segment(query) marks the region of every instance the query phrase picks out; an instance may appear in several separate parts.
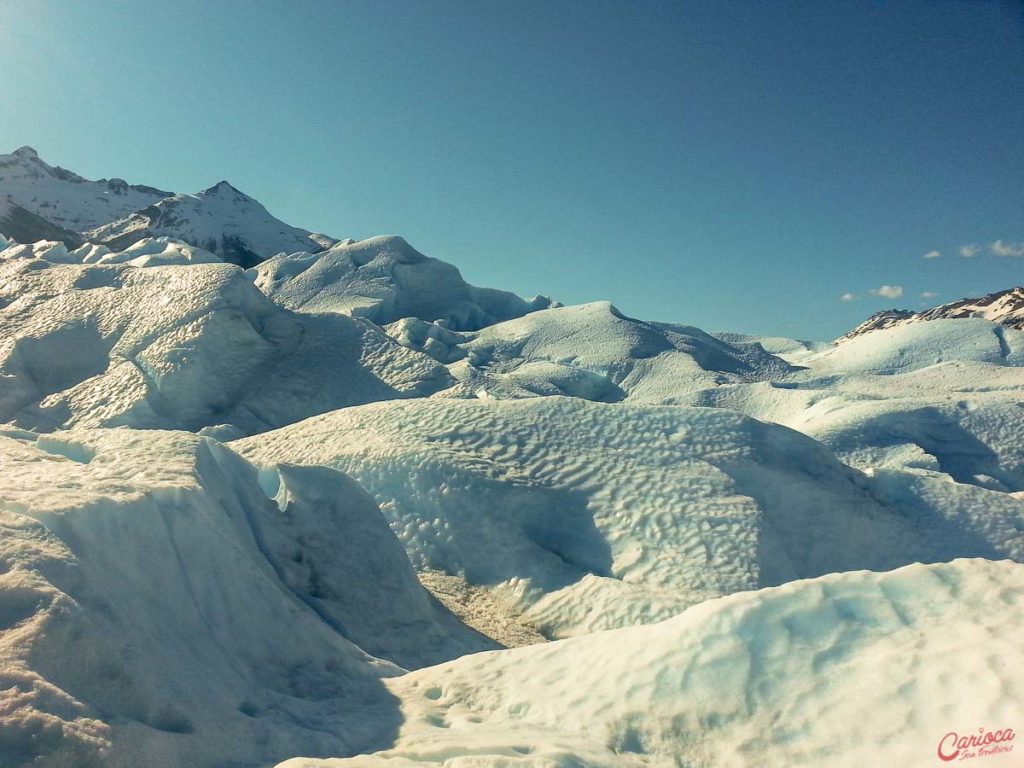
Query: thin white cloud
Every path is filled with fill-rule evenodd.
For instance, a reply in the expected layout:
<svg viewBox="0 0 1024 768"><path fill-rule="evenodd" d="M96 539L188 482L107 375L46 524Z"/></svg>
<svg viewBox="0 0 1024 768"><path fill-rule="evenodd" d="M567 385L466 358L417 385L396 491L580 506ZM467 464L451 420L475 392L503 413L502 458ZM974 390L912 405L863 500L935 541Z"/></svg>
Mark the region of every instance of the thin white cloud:
<svg viewBox="0 0 1024 768"><path fill-rule="evenodd" d="M904 293L904 290L902 286L883 285L876 289L871 289L870 295L888 299L897 299L902 297Z"/></svg>
<svg viewBox="0 0 1024 768"><path fill-rule="evenodd" d="M924 254L922 258L929 259L933 259L938 258L942 256L941 252L937 250L933 250Z"/></svg>
<svg viewBox="0 0 1024 768"><path fill-rule="evenodd" d="M1020 257L1024 257L1024 242L1020 243L1005 242L1001 239L994 242L989 246L992 253L998 256Z"/></svg>
<svg viewBox="0 0 1024 768"><path fill-rule="evenodd" d="M854 301L858 298L857 295L851 292L848 292L843 294L839 297L841 301L845 302Z"/></svg>
<svg viewBox="0 0 1024 768"><path fill-rule="evenodd" d="M931 300L939 297L941 295L937 292L933 291L924 291L919 294L919 297L922 299Z"/></svg>
<svg viewBox="0 0 1024 768"><path fill-rule="evenodd" d="M959 251L960 256L966 258L973 258L980 252L981 248L975 244L967 244L960 246Z"/></svg>

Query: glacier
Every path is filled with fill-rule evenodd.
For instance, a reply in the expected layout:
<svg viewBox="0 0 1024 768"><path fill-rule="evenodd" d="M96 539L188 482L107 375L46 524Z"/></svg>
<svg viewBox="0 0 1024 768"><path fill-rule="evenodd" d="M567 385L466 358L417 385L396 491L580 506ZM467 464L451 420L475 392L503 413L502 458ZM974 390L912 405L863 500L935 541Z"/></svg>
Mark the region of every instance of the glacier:
<svg viewBox="0 0 1024 768"><path fill-rule="evenodd" d="M226 181L190 196L114 179L89 181L22 148L0 160L0 766L376 768L581 768L932 765L974 754L955 745L990 734L984 765L1015 765L1014 732L1024 726L1024 351L1020 287L917 312L882 312L833 342L763 337L629 318L607 300L574 305L469 284L456 266L421 253L402 237L338 238L290 226Z"/></svg>

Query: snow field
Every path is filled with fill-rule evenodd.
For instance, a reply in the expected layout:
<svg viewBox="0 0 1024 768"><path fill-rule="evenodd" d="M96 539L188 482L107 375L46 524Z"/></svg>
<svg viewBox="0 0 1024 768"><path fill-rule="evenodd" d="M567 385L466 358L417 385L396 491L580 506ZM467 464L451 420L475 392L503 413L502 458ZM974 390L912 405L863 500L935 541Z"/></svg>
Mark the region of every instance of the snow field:
<svg viewBox="0 0 1024 768"><path fill-rule="evenodd" d="M751 768L939 765L936 749L946 735L1024 728L1024 344L1022 288L913 313L881 312L834 344L722 333L628 318L606 300L575 306L469 285L455 266L427 257L396 236L341 241L287 225L225 181L191 196L111 180L93 182L45 163L26 146L0 162L0 495L0 766L207 768L280 765L290 768ZM994 768L1017 764L1018 750L984 758Z"/></svg>

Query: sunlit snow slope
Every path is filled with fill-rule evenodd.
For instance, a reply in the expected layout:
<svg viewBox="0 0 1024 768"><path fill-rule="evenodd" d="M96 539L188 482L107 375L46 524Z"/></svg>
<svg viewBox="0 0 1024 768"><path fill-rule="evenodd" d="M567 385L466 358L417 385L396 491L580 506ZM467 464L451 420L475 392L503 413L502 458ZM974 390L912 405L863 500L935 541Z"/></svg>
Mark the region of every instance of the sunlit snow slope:
<svg viewBox="0 0 1024 768"><path fill-rule="evenodd" d="M603 402L626 400L636 403L671 404L688 401L694 391L742 381L780 380L792 368L756 344L729 344L692 327L650 323L626 317L608 302L595 302L583 305L551 308L487 327L478 332L458 334L409 319L386 327L389 333L408 347L425 352L446 363L459 384L448 396L512 399L542 395L565 395Z"/></svg>

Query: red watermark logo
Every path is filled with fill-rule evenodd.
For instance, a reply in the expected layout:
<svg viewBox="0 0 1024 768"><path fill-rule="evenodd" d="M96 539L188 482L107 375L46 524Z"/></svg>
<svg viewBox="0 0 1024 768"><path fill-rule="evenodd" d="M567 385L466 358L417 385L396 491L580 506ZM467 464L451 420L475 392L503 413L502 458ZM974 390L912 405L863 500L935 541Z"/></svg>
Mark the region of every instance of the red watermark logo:
<svg viewBox="0 0 1024 768"><path fill-rule="evenodd" d="M938 742L937 753L939 759L946 762L991 756L1011 752L1014 745L1009 743L1015 739L1015 733L1011 727L994 731L988 731L984 728L979 728L977 734L961 735L955 732L948 733Z"/></svg>

